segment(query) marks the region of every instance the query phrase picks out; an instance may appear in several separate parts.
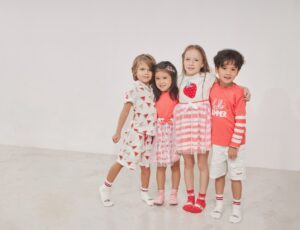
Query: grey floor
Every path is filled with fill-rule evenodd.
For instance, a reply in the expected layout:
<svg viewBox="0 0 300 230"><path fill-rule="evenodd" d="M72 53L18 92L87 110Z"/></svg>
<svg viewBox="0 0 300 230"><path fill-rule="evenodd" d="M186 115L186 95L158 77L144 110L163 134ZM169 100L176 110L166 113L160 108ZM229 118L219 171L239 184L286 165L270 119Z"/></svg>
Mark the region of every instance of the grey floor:
<svg viewBox="0 0 300 230"><path fill-rule="evenodd" d="M214 200L214 187L211 180L207 196L208 206L203 214L190 214L182 211L181 206L185 200L184 185L182 179L179 193L181 205L173 207L166 205L159 207L148 207L140 200L139 191L139 172L133 172L126 170L122 171L113 187L113 198L115 206L108 208L103 208L97 191L105 176L110 165L114 160L115 156L32 148L25 148L0 145L0 230L71 230L128 229L132 230L139 229L195 229L199 230L214 229L283 229L287 230L294 229L300 229L300 197L299 193L300 171L286 171L252 168L247 169L248 177L244 185L244 191L243 208L244 218L241 223L233 225L228 222L231 196L229 182L225 194L226 209L222 220L215 220L209 217L209 211L213 208ZM151 194L155 195L155 168L152 167ZM169 189L170 182L168 179L167 185Z"/></svg>

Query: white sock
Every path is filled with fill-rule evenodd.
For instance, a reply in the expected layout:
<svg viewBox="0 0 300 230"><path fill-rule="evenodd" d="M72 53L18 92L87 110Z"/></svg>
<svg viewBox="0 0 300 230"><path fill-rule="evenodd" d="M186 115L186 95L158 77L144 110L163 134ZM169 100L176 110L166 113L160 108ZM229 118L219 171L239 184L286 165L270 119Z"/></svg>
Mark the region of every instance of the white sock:
<svg viewBox="0 0 300 230"><path fill-rule="evenodd" d="M101 187L100 185L99 191L101 199L102 202L105 207L108 207L113 206L114 203L111 200L111 186L112 184L106 181L105 182Z"/></svg>
<svg viewBox="0 0 300 230"><path fill-rule="evenodd" d="M150 196L148 193L148 189L142 188L141 189L141 193L140 191L141 195L141 198L146 204L150 206L154 205L154 201Z"/></svg>
<svg viewBox="0 0 300 230"><path fill-rule="evenodd" d="M232 213L229 219L230 222L233 223L237 223L241 221L242 217L242 213L241 209L240 200L233 200L232 211Z"/></svg>
<svg viewBox="0 0 300 230"><path fill-rule="evenodd" d="M224 205L223 199L223 195L216 195L216 204L215 208L211 211L210 215L214 218L216 219L220 219L223 213Z"/></svg>

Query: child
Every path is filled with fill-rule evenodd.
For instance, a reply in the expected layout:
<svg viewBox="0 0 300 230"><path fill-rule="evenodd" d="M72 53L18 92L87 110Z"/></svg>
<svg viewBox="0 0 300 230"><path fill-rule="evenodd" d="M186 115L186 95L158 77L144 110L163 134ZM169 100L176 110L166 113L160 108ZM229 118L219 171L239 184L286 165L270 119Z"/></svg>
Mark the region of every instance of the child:
<svg viewBox="0 0 300 230"><path fill-rule="evenodd" d="M133 108L134 115L129 128L125 133L122 142L122 146L118 154L118 157L116 161L111 167L104 183L99 189L102 202L105 207L111 206L113 205L110 194L112 185L123 166L130 169L135 169L137 164L139 164L141 169L141 198L148 205L153 205L153 199L148 195L148 190L150 175L150 159L149 159L152 149L152 140L155 133L156 111L154 104L154 97L150 83L153 73L153 68L155 64L154 58L151 55L143 54L136 57L133 63L132 70L133 78L135 82L130 90L126 92L123 109L120 115L116 131L112 138L113 142L116 143L120 140L121 132L128 115L131 108Z"/></svg>
<svg viewBox="0 0 300 230"><path fill-rule="evenodd" d="M184 159L184 176L187 192L187 201L182 208L187 212L200 213L206 206L205 198L209 180L208 157L208 152L211 146L211 112L209 100L209 94L211 87L215 81L215 76L209 72L209 68L205 52L204 52L203 48L197 45L189 45L182 54L183 74L179 80L179 104L174 108L175 132L176 152L182 154ZM200 189L198 197L195 202L194 187L194 166L195 162L194 155L197 155L198 165L200 176Z"/></svg>
<svg viewBox="0 0 300 230"><path fill-rule="evenodd" d="M243 56L238 52L234 50L223 50L218 52L214 59L215 66L218 77L218 81L212 87L210 95L210 100L212 107L212 156L210 174L211 178L215 179L216 201L216 205L211 214L212 217L218 219L221 217L223 210L223 197L225 182L225 176L227 172L231 180L231 185L233 197L233 202L232 213L229 219L230 222L237 223L242 220L242 215L240 206L241 202L242 185L241 181L245 179L244 153L240 147L245 143L245 134L246 114L243 88L236 85L234 81L240 70L244 62Z"/></svg>
<svg viewBox="0 0 300 230"><path fill-rule="evenodd" d="M206 206L205 198L209 180L208 157L208 153L211 147L211 108L209 100L209 95L211 87L216 80L215 75L211 74L209 68L208 63L204 49L198 45L189 45L184 51L182 55L183 75L179 80L179 104L174 108L175 132L175 139L176 151L184 157L184 177L187 190L187 202L184 204L183 209L188 212L195 213L201 213ZM200 188L198 196L195 202L194 187L194 166L195 162L194 155L197 155L198 165L200 177ZM250 91L245 87L244 92L246 100L250 100Z"/></svg>
<svg viewBox="0 0 300 230"><path fill-rule="evenodd" d="M154 205L162 205L164 202L166 166L171 165L172 179L172 189L170 194L169 203L171 205L178 205L177 194L180 178L180 156L175 152L174 145L173 109L178 102L177 72L175 67L171 62L165 61L158 63L155 67L154 75L154 80L152 84L155 97L155 104L157 111L157 131L154 139L153 146L154 149L153 160L157 165L157 171L156 175L158 190L158 195L154 201Z"/></svg>

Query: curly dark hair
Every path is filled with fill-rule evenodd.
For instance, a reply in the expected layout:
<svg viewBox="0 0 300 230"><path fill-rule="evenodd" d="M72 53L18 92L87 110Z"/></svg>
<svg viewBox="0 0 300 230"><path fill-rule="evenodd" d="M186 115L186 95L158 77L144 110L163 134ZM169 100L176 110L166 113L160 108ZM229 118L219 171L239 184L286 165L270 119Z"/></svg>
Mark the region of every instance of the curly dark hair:
<svg viewBox="0 0 300 230"><path fill-rule="evenodd" d="M244 58L242 54L235 50L229 49L225 49L220 51L219 51L215 57L214 58L214 63L216 68L222 67L227 63L231 63L239 70L240 70L245 61L244 62Z"/></svg>

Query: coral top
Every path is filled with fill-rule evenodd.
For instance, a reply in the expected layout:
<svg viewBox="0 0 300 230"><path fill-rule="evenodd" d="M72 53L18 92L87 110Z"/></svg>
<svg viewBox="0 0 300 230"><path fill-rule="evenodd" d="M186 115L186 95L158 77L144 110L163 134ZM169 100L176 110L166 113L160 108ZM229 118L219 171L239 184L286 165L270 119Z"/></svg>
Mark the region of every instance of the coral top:
<svg viewBox="0 0 300 230"><path fill-rule="evenodd" d="M227 88L221 87L218 83L214 83L210 93L210 99L212 110L212 144L217 144L217 145L237 147L245 143L246 125L246 106L244 98L244 90L240 87L235 84Z"/></svg>
<svg viewBox="0 0 300 230"><path fill-rule="evenodd" d="M173 100L170 96L169 92L163 92L160 97L158 101L155 104L157 112L157 118L161 119L166 123L172 123L174 106L175 107L177 103L178 105L178 100Z"/></svg>

